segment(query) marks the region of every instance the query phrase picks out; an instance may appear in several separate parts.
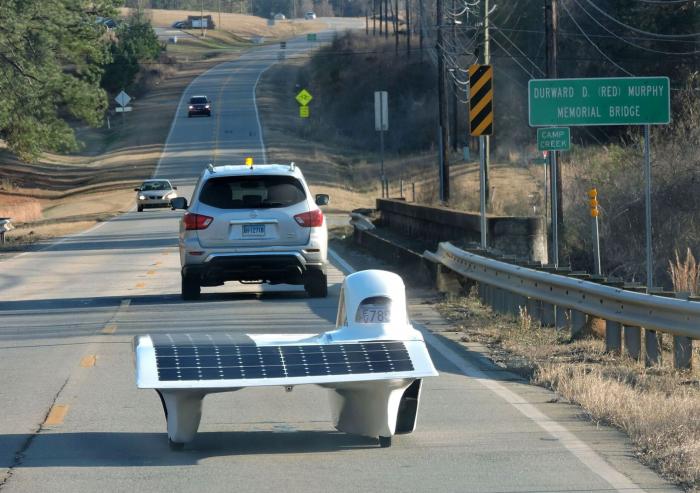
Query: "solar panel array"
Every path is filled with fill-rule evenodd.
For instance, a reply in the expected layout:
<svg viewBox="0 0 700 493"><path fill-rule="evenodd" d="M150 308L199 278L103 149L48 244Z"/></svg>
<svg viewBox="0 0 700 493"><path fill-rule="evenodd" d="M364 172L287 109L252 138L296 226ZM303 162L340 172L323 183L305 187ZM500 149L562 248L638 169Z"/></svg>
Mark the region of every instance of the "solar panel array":
<svg viewBox="0 0 700 493"><path fill-rule="evenodd" d="M251 342L240 344L224 340L188 341L167 336L153 338L159 381L168 381L260 379L382 373L412 371L414 367L403 342L387 341L322 345L290 345L258 346Z"/></svg>

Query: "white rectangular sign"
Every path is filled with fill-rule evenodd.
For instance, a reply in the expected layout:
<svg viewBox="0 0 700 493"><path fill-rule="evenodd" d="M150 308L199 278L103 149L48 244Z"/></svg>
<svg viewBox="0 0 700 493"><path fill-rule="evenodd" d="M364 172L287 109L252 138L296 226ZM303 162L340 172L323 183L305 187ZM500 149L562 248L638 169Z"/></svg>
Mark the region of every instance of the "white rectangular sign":
<svg viewBox="0 0 700 493"><path fill-rule="evenodd" d="M128 106L124 107L116 107L115 110L117 112L128 112L132 111L132 107Z"/></svg>
<svg viewBox="0 0 700 493"><path fill-rule="evenodd" d="M192 28L208 28L208 19L206 18L203 18L199 19L192 19L191 24L192 24Z"/></svg>
<svg viewBox="0 0 700 493"><path fill-rule="evenodd" d="M375 113L375 130L380 131L386 131L389 129L388 118L388 93L385 91L374 91Z"/></svg>

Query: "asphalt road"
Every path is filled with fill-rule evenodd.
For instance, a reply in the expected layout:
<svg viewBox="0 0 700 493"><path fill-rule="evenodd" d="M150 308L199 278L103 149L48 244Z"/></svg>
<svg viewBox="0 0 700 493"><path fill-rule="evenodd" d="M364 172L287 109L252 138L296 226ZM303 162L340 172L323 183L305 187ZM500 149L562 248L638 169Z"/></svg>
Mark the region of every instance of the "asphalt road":
<svg viewBox="0 0 700 493"><path fill-rule="evenodd" d="M332 428L325 390L310 386L297 387L289 394L278 388L254 389L207 396L199 437L181 453L168 450L163 414L156 393L135 388L131 343L134 335L168 331L319 332L333 327L343 259L330 269L330 296L326 299L308 299L300 288L229 285L219 288L205 288L200 302L182 302L179 296L179 263L176 246L178 213L167 211L130 212L79 235L69 237L44 249L0 261L0 468L0 490L9 492L146 491L359 491L522 492L551 491L674 491L636 461L620 433L579 420L577 408L554 402L552 393L526 384L472 353L461 352L439 337L428 334L434 361L442 376L426 380L416 433L395 438L392 448L380 449L375 440L338 433ZM266 46L236 61L214 68L193 82L185 95L205 93L214 99L214 117L191 119L178 110L157 174L174 178L186 189L206 161L221 163L251 155L265 160L252 92L259 75L276 60L278 49ZM414 319L437 332L448 328L427 305L417 303L411 308ZM309 49L303 41L288 43L289 51Z"/></svg>

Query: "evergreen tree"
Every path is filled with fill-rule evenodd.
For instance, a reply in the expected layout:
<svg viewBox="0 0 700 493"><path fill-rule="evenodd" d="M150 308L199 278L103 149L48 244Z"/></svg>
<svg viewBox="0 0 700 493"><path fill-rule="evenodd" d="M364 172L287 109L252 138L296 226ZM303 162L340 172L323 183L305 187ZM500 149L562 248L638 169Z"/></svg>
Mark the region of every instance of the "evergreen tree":
<svg viewBox="0 0 700 493"><path fill-rule="evenodd" d="M44 150L63 151L76 149L77 142L68 121L74 119L96 126L100 125L107 105L107 97L100 85L103 65L109 60L109 43L104 26L96 22L96 17L111 17L118 0L3 0L0 4L0 126L0 137L12 152L27 160L35 158Z"/></svg>

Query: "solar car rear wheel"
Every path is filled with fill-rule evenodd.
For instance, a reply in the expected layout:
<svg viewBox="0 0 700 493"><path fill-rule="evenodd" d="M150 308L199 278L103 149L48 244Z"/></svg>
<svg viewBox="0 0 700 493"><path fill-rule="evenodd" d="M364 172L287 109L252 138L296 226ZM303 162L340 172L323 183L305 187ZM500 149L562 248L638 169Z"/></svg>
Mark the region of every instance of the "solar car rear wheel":
<svg viewBox="0 0 700 493"><path fill-rule="evenodd" d="M191 276L187 276L183 275L181 282L181 296L183 300L194 300L199 299L201 292L201 287L199 283L199 279L195 278Z"/></svg>
<svg viewBox="0 0 700 493"><path fill-rule="evenodd" d="M319 271L311 271L307 273L304 286L309 297L316 298L326 298L328 293L327 280L327 276Z"/></svg>
<svg viewBox="0 0 700 493"><path fill-rule="evenodd" d="M185 444L180 442L175 442L168 438L169 446L170 449L174 451L179 451L183 449Z"/></svg>
<svg viewBox="0 0 700 493"><path fill-rule="evenodd" d="M389 437L379 436L379 444L381 448L386 448L391 446L392 442L392 438L390 435Z"/></svg>

